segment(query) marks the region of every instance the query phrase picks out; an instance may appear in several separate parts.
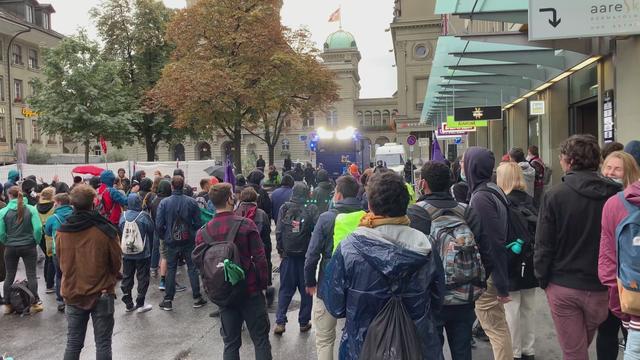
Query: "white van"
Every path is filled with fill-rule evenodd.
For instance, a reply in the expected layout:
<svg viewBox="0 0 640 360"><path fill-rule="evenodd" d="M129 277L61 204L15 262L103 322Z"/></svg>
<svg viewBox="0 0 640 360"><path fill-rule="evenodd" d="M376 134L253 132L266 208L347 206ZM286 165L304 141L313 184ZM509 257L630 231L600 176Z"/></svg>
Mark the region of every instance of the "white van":
<svg viewBox="0 0 640 360"><path fill-rule="evenodd" d="M375 156L376 164L377 165L379 161L383 161L386 167L402 175L404 174L404 167L406 159L406 154L404 146L399 144L393 143L386 143L386 144L377 148Z"/></svg>

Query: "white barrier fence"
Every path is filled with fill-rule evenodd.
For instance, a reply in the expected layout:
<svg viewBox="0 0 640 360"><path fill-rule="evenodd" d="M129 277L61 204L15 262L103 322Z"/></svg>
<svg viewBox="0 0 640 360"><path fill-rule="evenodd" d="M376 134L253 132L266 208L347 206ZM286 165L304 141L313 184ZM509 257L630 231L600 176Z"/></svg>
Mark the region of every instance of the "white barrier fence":
<svg viewBox="0 0 640 360"><path fill-rule="evenodd" d="M173 171L178 167L183 170L185 174L186 182L193 187L197 187L201 179L209 177L204 170L208 167L216 165L214 160L208 160L206 161L162 162L142 162L130 161L96 164L91 164L105 169L109 169L116 173L119 168L124 168L127 173L127 177L131 178L136 171L144 170L148 178L154 178L154 171L159 171L164 175L173 175ZM50 183L55 176L58 176L60 180L70 185L73 183L73 175L82 175L71 172L74 168L81 165L76 164L70 165L44 165L22 164L21 169L21 178L32 175L35 175L37 179L42 178L46 183ZM8 165L6 166L0 166L0 181L5 182L8 176L9 171L13 169L18 169L17 165Z"/></svg>

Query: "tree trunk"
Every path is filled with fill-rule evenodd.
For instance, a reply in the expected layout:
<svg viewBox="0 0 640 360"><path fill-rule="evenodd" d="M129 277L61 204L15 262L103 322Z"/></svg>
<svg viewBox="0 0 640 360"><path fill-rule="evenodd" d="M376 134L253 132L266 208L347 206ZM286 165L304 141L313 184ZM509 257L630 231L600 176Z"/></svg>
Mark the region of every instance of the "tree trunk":
<svg viewBox="0 0 640 360"><path fill-rule="evenodd" d="M147 157L147 161L151 162L155 161L155 157L157 145L153 138L151 131L148 131L145 135L145 144Z"/></svg>
<svg viewBox="0 0 640 360"><path fill-rule="evenodd" d="M240 127L236 127L234 131L234 138L232 139L233 143L233 157L234 165L236 169L236 173L242 173L242 169L241 146L242 135Z"/></svg>
<svg viewBox="0 0 640 360"><path fill-rule="evenodd" d="M268 149L268 154L269 166L274 165L275 159L275 151L276 143L267 143Z"/></svg>
<svg viewBox="0 0 640 360"><path fill-rule="evenodd" d="M85 151L84 155L84 160L85 164L88 164L89 162L90 144L90 140L88 139L87 138L84 142Z"/></svg>

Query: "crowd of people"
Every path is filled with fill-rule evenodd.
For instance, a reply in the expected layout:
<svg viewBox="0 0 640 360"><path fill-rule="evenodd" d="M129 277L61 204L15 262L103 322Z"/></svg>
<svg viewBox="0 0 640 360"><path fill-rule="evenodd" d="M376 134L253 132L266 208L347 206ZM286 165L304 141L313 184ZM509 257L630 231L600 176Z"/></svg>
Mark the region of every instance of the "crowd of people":
<svg viewBox="0 0 640 360"><path fill-rule="evenodd" d="M559 149L562 173L550 187L551 169L541 160L536 146L510 149L496 168L496 156L486 148L472 147L453 163L431 160L418 169L408 162L402 175L377 164L361 170L357 164L348 164L343 175L333 180L325 170L286 161L281 174L259 157L256 169L246 176L237 175L234 185L214 177L202 179L199 191L186 184L184 173L177 168L171 176L138 172L129 180L124 169L77 181L70 187L54 178L51 185L12 170L1 193L7 202L0 203L0 275L5 315L37 313L44 310L38 288L37 265L39 256L44 256L45 293L55 295L58 311L65 312L68 324L65 359L79 359L89 318L93 321L97 358L110 359L116 294L128 312L146 313L154 308L145 299L153 278L165 295L158 308L171 312L176 293L187 289L175 281L178 267L186 264L194 309L213 301L218 307L209 316L220 316L225 359L238 359L244 323L254 344L256 359L272 359L269 333L285 337L290 303L297 290L301 299L297 320L300 332L309 332L314 325L318 360L334 359L337 319L346 318L338 351L340 359L442 359L446 343L454 360L472 359L473 326L477 320L489 338L495 360L535 359L536 288L544 289L564 359L588 360L588 348L596 334L598 359L617 359L620 331L624 333L625 359L640 359L640 304L637 289L640 271L640 256L635 248L640 238L640 142L607 144L602 150L593 135L576 135L564 140ZM279 289L273 287L272 222L279 261ZM27 281L14 283L20 258L25 266ZM275 324L272 328L266 308L276 306Z"/></svg>

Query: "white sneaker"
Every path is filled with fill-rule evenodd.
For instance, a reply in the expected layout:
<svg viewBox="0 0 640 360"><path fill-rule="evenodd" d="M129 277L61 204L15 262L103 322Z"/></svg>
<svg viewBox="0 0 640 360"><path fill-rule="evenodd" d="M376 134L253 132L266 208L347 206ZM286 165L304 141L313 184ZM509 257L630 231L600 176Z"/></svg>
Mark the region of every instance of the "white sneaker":
<svg viewBox="0 0 640 360"><path fill-rule="evenodd" d="M137 311L137 313L144 313L148 312L152 310L152 306L151 304L147 304L143 306L138 308Z"/></svg>

